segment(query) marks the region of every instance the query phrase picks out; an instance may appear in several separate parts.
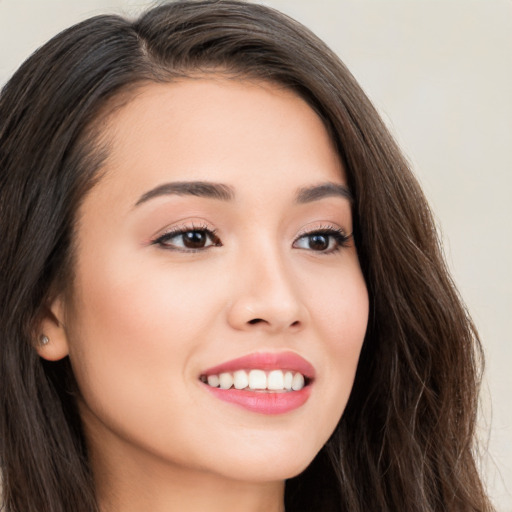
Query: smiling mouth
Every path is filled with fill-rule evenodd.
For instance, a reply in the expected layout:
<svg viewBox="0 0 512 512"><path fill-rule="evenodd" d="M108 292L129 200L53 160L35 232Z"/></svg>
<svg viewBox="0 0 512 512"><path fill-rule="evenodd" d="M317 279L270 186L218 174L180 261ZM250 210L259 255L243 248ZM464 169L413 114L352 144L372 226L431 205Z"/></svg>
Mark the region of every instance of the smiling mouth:
<svg viewBox="0 0 512 512"><path fill-rule="evenodd" d="M199 376L199 380L202 384L203 388L216 398L255 413L270 415L277 415L287 413L300 408L307 402L311 394L316 373L311 363L292 351L280 352L257 352L229 361L203 371Z"/></svg>
<svg viewBox="0 0 512 512"><path fill-rule="evenodd" d="M202 375L200 381L204 389L216 398L220 400L245 409L251 412L268 415L278 415L290 412L303 406L308 400L311 394L312 380L298 372L278 370L272 370L268 372L258 369L247 370L239 370L217 374ZM244 388L245 378L249 381ZM292 378L292 383L290 388L290 374Z"/></svg>
<svg viewBox="0 0 512 512"><path fill-rule="evenodd" d="M222 390L227 390L231 389L251 391L265 393L280 393L300 391L311 383L311 379L305 376L301 372L295 371L277 369L269 371L259 369L251 369L249 370L239 370L232 372L224 372L217 374L201 375L200 380L204 383L213 388L218 388Z"/></svg>

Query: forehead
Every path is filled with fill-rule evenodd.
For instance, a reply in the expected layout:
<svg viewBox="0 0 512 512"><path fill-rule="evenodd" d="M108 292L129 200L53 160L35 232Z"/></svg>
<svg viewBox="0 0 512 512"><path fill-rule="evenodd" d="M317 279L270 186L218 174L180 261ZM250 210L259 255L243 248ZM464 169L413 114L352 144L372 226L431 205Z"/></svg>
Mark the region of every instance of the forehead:
<svg viewBox="0 0 512 512"><path fill-rule="evenodd" d="M222 77L210 76L206 78L183 79L172 83L161 84L151 83L141 87L126 101L110 115L103 128L103 135L108 141L108 156L104 164L105 186L112 185L130 195L169 181L210 180L232 184L235 188L245 184L249 190L260 190L266 185L289 187L301 186L305 180L309 183L331 181L345 183L344 171L332 142L322 121L303 99L293 92L275 84Z"/></svg>

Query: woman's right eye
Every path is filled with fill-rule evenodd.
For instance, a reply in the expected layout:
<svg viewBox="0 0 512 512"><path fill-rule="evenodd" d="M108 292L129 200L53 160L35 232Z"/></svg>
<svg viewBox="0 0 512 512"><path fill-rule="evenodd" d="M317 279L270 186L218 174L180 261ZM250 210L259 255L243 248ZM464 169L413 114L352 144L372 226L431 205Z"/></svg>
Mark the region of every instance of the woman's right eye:
<svg viewBox="0 0 512 512"><path fill-rule="evenodd" d="M189 252L193 252L208 249L209 247L222 245L219 238L216 236L214 231L205 228L197 229L180 229L182 228L165 233L158 238L152 243L167 249Z"/></svg>

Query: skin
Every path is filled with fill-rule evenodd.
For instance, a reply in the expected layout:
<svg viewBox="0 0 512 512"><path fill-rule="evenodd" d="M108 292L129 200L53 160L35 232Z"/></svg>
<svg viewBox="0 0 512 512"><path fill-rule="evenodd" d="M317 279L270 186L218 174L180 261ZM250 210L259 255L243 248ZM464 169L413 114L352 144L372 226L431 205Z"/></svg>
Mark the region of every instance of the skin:
<svg viewBox="0 0 512 512"><path fill-rule="evenodd" d="M299 96L274 85L215 76L166 84L145 84L129 102L111 116L103 129L112 146L100 180L81 204L76 240L77 252L73 290L56 298L41 328L51 341L39 349L41 356L52 361L69 355L82 396L79 405L89 445L102 511L141 512L218 510L283 511L284 480L304 470L327 440L340 419L350 393L367 324L368 296L352 238L339 248L333 236L325 236L330 250L319 250L304 233L330 228L352 234L351 201L335 194L299 205L296 200L297 189L328 183L346 186L345 172L321 120ZM310 362L317 372L308 401L298 409L269 417L214 398L197 378L205 369L250 353L292 350ZM197 180L226 184L235 195L231 201L187 195L164 194L135 205L145 193L165 183ZM183 236L177 235L164 246L153 241L172 228L214 230L219 243L194 251L183 248Z"/></svg>

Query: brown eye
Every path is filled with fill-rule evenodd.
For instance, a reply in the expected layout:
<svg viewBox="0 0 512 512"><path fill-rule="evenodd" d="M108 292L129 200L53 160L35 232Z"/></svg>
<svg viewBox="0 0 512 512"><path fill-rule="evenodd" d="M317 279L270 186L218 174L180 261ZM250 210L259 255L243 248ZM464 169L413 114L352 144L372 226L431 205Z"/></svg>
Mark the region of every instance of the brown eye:
<svg viewBox="0 0 512 512"><path fill-rule="evenodd" d="M212 246L220 246L221 244L215 233L208 229L193 229L185 230L181 229L178 231L174 231L164 234L153 243L167 249L182 251L196 251L206 249Z"/></svg>
<svg viewBox="0 0 512 512"><path fill-rule="evenodd" d="M330 241L328 236L321 234L316 234L308 237L307 236L309 249L317 251L324 251L328 249Z"/></svg>
<svg viewBox="0 0 512 512"><path fill-rule="evenodd" d="M186 248L197 249L205 247L208 240L207 234L203 231L189 231L181 235L183 239L183 244Z"/></svg>
<svg viewBox="0 0 512 512"><path fill-rule="evenodd" d="M307 233L301 236L294 242L293 247L327 254L338 250L342 247L346 246L351 236L345 234L343 231L336 229L327 229L329 230L324 230Z"/></svg>

